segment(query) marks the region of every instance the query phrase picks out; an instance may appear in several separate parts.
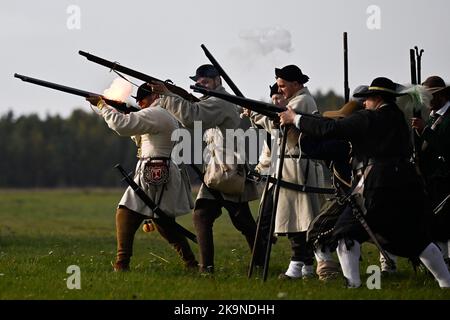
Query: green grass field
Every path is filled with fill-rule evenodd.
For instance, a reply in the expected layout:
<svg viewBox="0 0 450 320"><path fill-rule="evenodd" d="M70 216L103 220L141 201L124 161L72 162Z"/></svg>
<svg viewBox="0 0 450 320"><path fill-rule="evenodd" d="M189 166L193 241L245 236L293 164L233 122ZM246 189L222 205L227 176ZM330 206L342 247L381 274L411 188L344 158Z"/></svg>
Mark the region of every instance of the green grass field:
<svg viewBox="0 0 450 320"><path fill-rule="evenodd" d="M291 281L279 281L276 276L287 267L290 255L287 239L281 237L273 248L269 278L264 284L260 278L247 279L246 272L249 259L249 252L242 237L232 226L227 214L223 214L217 221L214 230L216 250L216 274L211 278L184 270L175 253L157 233L146 234L139 230L136 236L131 273L112 273L111 263L115 256L115 232L114 219L115 207L121 195L121 191L84 190L70 191L17 191L1 190L0 195L0 299L165 299L172 300L199 299L203 300L214 299L369 299L450 299L450 290L440 290L435 281L423 273L415 274L404 258L399 260L400 273L382 281L381 290L357 289L345 289L341 279L326 283L315 279ZM78 265L81 270L81 290L67 290L66 280L69 275L66 271L69 265ZM367 276L364 272L369 264L377 264L378 253L372 245L364 245L361 267L364 282ZM193 230L191 215L178 219L188 229ZM252 203L252 211L257 213L257 203Z"/></svg>

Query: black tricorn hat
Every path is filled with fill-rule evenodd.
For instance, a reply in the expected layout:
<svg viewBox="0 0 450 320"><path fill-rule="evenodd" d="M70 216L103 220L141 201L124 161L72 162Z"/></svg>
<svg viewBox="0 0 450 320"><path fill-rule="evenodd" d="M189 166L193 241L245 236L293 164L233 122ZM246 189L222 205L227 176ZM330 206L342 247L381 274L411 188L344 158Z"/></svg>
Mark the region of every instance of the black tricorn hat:
<svg viewBox="0 0 450 320"><path fill-rule="evenodd" d="M280 78L287 81L292 81L290 82L296 81L300 83L300 84L304 84L308 82L310 78L306 75L304 75L299 67L295 65L289 65L280 69L276 67L275 72L276 78Z"/></svg>
<svg viewBox="0 0 450 320"><path fill-rule="evenodd" d="M144 83L138 88L136 96L134 96L132 97L136 99L136 102L138 102L142 100L153 93L152 88L148 83Z"/></svg>
<svg viewBox="0 0 450 320"><path fill-rule="evenodd" d="M273 86L269 86L270 90L270 97L272 97L274 95L279 93L279 88L277 83L276 82Z"/></svg>
<svg viewBox="0 0 450 320"><path fill-rule="evenodd" d="M383 77L378 77L373 80L370 86L366 89L353 95L356 98L373 96L378 95L395 97L405 95L397 91L399 85L395 83L391 80L387 78Z"/></svg>
<svg viewBox="0 0 450 320"><path fill-rule="evenodd" d="M191 80L196 81L200 78L203 77L210 78L214 78L220 75L216 68L212 65L210 64L206 64L201 66L196 70L196 75L190 77Z"/></svg>

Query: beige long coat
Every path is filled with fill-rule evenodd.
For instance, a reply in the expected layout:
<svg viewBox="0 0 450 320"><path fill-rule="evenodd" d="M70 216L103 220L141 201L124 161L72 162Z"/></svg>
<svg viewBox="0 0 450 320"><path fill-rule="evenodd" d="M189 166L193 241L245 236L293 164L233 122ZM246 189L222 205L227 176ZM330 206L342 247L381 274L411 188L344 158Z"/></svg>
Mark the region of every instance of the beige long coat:
<svg viewBox="0 0 450 320"><path fill-rule="evenodd" d="M145 109L127 115L116 112L113 108L106 106L102 109L102 115L109 127L120 135L133 137L139 149L139 160L136 167L134 180L146 193L155 203L158 203L163 189L165 187L159 206L168 216L175 217L189 213L193 207L193 203L191 187L188 176L185 169L179 167L172 161L170 166L168 183L164 186L151 186L145 183L143 177L143 168L149 157L170 157L174 144L171 140L172 132L178 128L178 123L167 111L158 106L156 101L153 105ZM155 216L152 211L135 193L129 186L120 201L119 204L139 213L151 217Z"/></svg>
<svg viewBox="0 0 450 320"><path fill-rule="evenodd" d="M307 231L310 223L319 213L324 197L316 194L307 193L303 193L283 188L281 188L278 203L276 216L275 233L287 233ZM283 167L282 178L285 181L297 184L310 186L319 187L326 187L323 182L325 181L322 163L319 161L297 158L302 153L298 146L298 137L290 133L286 149L286 156ZM317 111L317 105L306 87L299 91L289 100L288 105L295 110L293 111L311 114ZM256 124L271 132L273 136L277 136L273 130L276 129L270 119L264 116L258 115L252 115L252 121ZM279 158L277 162L273 176L276 177ZM308 171L308 176L306 177L306 171ZM279 144L282 139L278 139Z"/></svg>
<svg viewBox="0 0 450 320"><path fill-rule="evenodd" d="M202 130L206 131L205 136L210 138L206 140L207 145L207 149L212 150L216 149L215 142L222 141L226 146L226 129L237 129L240 123L240 119L238 107L233 104L215 97L202 97L199 102L190 102L172 93L161 99L161 107L168 111L185 127L193 130L195 121L200 121L202 124ZM234 202L245 202L257 199L258 195L256 185L251 182L247 182L245 188L243 195L230 195L222 193L222 197L226 200ZM202 185L198 194L197 199L217 199ZM215 90L226 92L221 85ZM221 133L222 137L218 137Z"/></svg>

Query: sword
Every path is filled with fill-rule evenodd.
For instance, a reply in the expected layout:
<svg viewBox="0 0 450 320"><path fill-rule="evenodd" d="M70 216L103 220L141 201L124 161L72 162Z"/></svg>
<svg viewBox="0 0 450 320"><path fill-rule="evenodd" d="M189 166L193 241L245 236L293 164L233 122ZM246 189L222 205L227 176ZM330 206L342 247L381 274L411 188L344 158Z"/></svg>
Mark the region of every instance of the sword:
<svg viewBox="0 0 450 320"><path fill-rule="evenodd" d="M433 211L434 214L438 214L443 208L450 198L450 193L442 202L437 205Z"/></svg>
<svg viewBox="0 0 450 320"><path fill-rule="evenodd" d="M180 225L171 218L158 207L153 201L145 192L127 173L119 163L115 167L122 175L124 177L123 181L126 181L131 188L136 194L146 205L150 207L153 212L158 215L158 218L153 219L154 222L162 226L169 225L175 228L176 230L195 243L197 243L197 239L196 235L191 232Z"/></svg>
<svg viewBox="0 0 450 320"><path fill-rule="evenodd" d="M387 265L391 267L395 267L395 262L393 261L382 247L375 235L366 221L363 216L363 210L358 202L357 196L362 196L358 193L354 194L350 194L347 199L347 202L351 205L352 212L355 217L361 224L368 234L370 238L386 261Z"/></svg>

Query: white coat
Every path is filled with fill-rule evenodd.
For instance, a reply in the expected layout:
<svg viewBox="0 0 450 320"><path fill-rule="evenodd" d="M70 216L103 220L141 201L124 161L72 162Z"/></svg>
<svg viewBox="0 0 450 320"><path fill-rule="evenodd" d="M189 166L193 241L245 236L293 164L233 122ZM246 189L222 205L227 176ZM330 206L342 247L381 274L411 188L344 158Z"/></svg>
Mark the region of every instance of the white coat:
<svg viewBox="0 0 450 320"><path fill-rule="evenodd" d="M186 170L177 166L172 160L169 171L169 181L163 186L154 186L146 184L143 177L143 167L150 157L171 157L171 153L175 142L171 141L172 132L178 128L178 123L169 113L158 105L158 100L153 105L137 112L126 115L118 112L108 106L102 108L102 115L109 127L120 135L133 137L139 149L138 155L139 159L136 168L134 180L146 193L168 216L175 217L189 213L193 207L193 203L191 187ZM124 206L131 210L146 216L153 217L154 215L152 211L136 194L130 187L128 187L118 205ZM165 189L162 196L161 201L159 201L163 187Z"/></svg>
<svg viewBox="0 0 450 320"><path fill-rule="evenodd" d="M324 200L323 196L317 194L307 193L281 188L280 191L276 215L275 232L281 234L286 233L303 232L307 230L311 222L319 213ZM288 135L288 140L282 175L283 180L292 183L317 187L325 187L324 168L320 161L304 159L301 158L301 151L298 146L298 135L293 134L291 130ZM306 87L297 92L288 102L288 107L292 107L294 111L311 114L318 111L315 101ZM261 126L275 136L275 127L270 119L261 115L252 115L252 121L256 124ZM278 162L275 168L275 174L278 167Z"/></svg>

